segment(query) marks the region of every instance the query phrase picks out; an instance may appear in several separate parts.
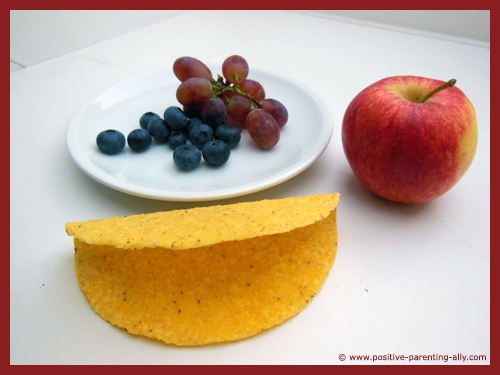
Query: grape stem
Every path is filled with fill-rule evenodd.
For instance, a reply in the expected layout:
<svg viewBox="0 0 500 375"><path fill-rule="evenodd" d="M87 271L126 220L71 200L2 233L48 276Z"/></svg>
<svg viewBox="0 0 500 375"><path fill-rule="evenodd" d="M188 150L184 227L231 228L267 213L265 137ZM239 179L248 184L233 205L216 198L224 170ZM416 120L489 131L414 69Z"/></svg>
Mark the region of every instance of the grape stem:
<svg viewBox="0 0 500 375"><path fill-rule="evenodd" d="M263 108L263 103L257 100L250 95L241 91L239 87L239 75L235 74L234 76L236 83L232 85L226 81L219 75L217 80L211 79L212 86L213 92L212 97L223 97L224 93L229 92L233 94L237 94L244 97L248 98L250 103L250 108L251 110L255 109L255 104L259 108ZM230 100L226 98L226 103Z"/></svg>

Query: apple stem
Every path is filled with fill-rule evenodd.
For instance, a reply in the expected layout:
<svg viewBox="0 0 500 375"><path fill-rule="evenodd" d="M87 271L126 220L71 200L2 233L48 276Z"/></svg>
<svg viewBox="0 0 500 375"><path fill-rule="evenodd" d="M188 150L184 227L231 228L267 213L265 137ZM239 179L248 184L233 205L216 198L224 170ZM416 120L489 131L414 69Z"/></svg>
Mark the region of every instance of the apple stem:
<svg viewBox="0 0 500 375"><path fill-rule="evenodd" d="M423 103L433 95L440 91L441 91L444 89L452 87L455 85L457 80L455 79L454 79L449 80L449 81L434 89L425 95L421 101L420 99L420 103Z"/></svg>

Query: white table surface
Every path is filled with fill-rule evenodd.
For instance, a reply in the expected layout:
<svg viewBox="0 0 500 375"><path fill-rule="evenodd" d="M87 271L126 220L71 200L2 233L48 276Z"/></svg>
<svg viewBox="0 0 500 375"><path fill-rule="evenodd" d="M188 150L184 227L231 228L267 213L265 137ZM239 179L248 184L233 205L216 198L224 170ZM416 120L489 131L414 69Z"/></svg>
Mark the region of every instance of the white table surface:
<svg viewBox="0 0 500 375"><path fill-rule="evenodd" d="M470 364L488 364L490 360L490 50L483 47L281 11L192 11L151 26L10 74L10 157L11 246L10 251L10 324L11 364L356 364L348 355L485 355L488 360L464 362ZM73 241L63 230L66 222L227 203L328 193L341 192L338 214L339 241L337 259L321 291L301 313L273 329L240 342L202 347L180 348L131 335L110 325L93 312L77 285L73 264ZM280 72L312 87L328 105L334 120L334 133L328 148L312 166L299 175L279 185L257 193L221 201L195 202L166 202L135 197L107 188L87 176L74 164L65 146L65 131L71 116L85 100L106 88L131 77L159 69L170 68L177 56L190 55L210 64L219 64L232 53L244 56L251 66ZM392 203L370 193L357 182L343 154L340 131L343 114L352 98L366 86L384 77L396 75L417 75L446 80L454 78L476 108L479 124L479 142L475 160L464 178L448 193L431 203L411 206ZM417 364L459 364L451 360L411 362ZM408 359L380 364L410 363ZM345 354L348 358L341 363L338 355ZM224 27L212 20L224 20Z"/></svg>

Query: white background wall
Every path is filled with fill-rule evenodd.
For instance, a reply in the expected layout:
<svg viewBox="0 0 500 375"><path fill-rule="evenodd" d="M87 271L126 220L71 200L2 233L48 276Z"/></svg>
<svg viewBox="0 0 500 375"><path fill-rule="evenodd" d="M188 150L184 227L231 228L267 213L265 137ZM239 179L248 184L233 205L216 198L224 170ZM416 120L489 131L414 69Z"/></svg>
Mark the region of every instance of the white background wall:
<svg viewBox="0 0 500 375"><path fill-rule="evenodd" d="M188 10L10 10L10 71L12 72L38 63L100 42L176 16ZM490 10L306 10L301 12L316 16L332 18L343 21L360 23L381 27L385 27L424 34L438 33L440 37L481 45L489 48L490 36Z"/></svg>

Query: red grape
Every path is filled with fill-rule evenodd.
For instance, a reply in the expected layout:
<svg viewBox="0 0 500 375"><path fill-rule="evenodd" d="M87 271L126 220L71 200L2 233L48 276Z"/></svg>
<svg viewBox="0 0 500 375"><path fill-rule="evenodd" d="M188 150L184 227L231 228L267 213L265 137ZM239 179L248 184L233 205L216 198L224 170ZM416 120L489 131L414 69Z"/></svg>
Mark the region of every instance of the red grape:
<svg viewBox="0 0 500 375"><path fill-rule="evenodd" d="M227 114L226 107L223 100L219 98L212 97L203 105L201 113L201 120L206 124L210 126L215 130L218 126L227 123Z"/></svg>
<svg viewBox="0 0 500 375"><path fill-rule="evenodd" d="M280 128L281 128L287 123L288 119L288 114L287 110L284 105L280 102L274 99L266 99L262 101L263 109L270 113L274 117Z"/></svg>
<svg viewBox="0 0 500 375"><path fill-rule="evenodd" d="M177 99L182 105L187 106L196 106L201 105L207 101L212 95L212 85L210 81L204 78L198 77L193 77L183 82L178 88L176 93Z"/></svg>
<svg viewBox="0 0 500 375"><path fill-rule="evenodd" d="M237 128L242 129L246 129L246 118L250 111L250 103L249 99L238 95L233 95L226 106L228 118L228 124Z"/></svg>
<svg viewBox="0 0 500 375"><path fill-rule="evenodd" d="M247 61L243 57L236 55L232 55L226 59L223 63L222 68L223 74L227 81L234 84L237 82L234 78L234 74L239 74L238 83L241 83L246 80L249 72L249 67Z"/></svg>
<svg viewBox="0 0 500 375"><path fill-rule="evenodd" d="M193 77L201 77L211 81L212 77L212 74L209 68L202 62L194 58L185 56L179 58L174 62L173 69L174 73L179 80L183 82Z"/></svg>
<svg viewBox="0 0 500 375"><path fill-rule="evenodd" d="M273 116L263 109L255 109L248 114L246 121L246 127L252 139L262 148L269 149L275 146L278 142L280 138L280 128Z"/></svg>
<svg viewBox="0 0 500 375"><path fill-rule="evenodd" d="M262 85L258 82L254 80L248 79L247 78L244 82L240 83L239 89L243 92L250 95L259 102L265 99L265 91Z"/></svg>

